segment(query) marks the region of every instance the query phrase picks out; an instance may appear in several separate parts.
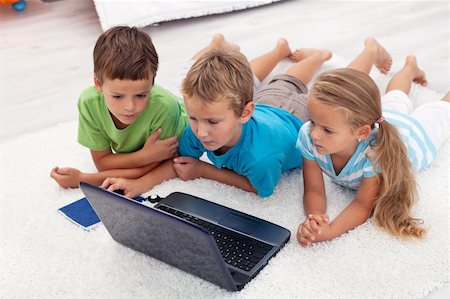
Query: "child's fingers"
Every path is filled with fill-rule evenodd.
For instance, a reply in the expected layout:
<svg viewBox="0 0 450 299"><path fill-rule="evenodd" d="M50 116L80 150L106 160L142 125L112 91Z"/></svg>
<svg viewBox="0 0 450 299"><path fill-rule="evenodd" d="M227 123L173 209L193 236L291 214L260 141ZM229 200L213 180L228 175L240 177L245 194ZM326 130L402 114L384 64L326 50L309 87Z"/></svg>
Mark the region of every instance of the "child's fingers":
<svg viewBox="0 0 450 299"><path fill-rule="evenodd" d="M51 172L50 173L51 178L52 176L52 175L57 173L58 169L57 165L56 167L52 168Z"/></svg>
<svg viewBox="0 0 450 299"><path fill-rule="evenodd" d="M318 215L320 214L309 214L308 217L311 220L313 220L320 226L326 225L328 222L328 215L324 214Z"/></svg>
<svg viewBox="0 0 450 299"><path fill-rule="evenodd" d="M120 181L116 181L118 182L114 182L108 186L106 190L113 192L117 190L125 190L123 183Z"/></svg>
<svg viewBox="0 0 450 299"><path fill-rule="evenodd" d="M315 237L308 228L304 225L302 225L300 229L301 231L302 236L306 238L310 241L312 241L316 238Z"/></svg>
<svg viewBox="0 0 450 299"><path fill-rule="evenodd" d="M56 171L58 171L58 167L54 167L51 171L50 173L50 177L54 178L54 179L58 176L58 172Z"/></svg>
<svg viewBox="0 0 450 299"><path fill-rule="evenodd" d="M158 142L161 142L169 146L176 146L177 148L178 144L178 140L176 136L172 136Z"/></svg>
<svg viewBox="0 0 450 299"><path fill-rule="evenodd" d="M319 234L321 233L320 227L316 220L312 219L310 219L309 223L312 231L313 231Z"/></svg>
<svg viewBox="0 0 450 299"><path fill-rule="evenodd" d="M100 187L104 189L108 188L108 187L114 183L113 178L106 178L103 182Z"/></svg>
<svg viewBox="0 0 450 299"><path fill-rule="evenodd" d="M298 241L302 247L307 247L311 245L312 244L310 240L309 240L305 238L302 237L298 238Z"/></svg>
<svg viewBox="0 0 450 299"><path fill-rule="evenodd" d="M303 247L306 247L311 244L311 240L310 240L304 236L301 229L302 227L302 225L300 225L297 232L297 235L296 235L298 243Z"/></svg>
<svg viewBox="0 0 450 299"><path fill-rule="evenodd" d="M313 229L311 220L309 219L308 219L302 224L309 232L313 232L316 230L314 229Z"/></svg>
<svg viewBox="0 0 450 299"><path fill-rule="evenodd" d="M68 174L69 170L69 168L65 168L67 167L63 168L57 168L55 172L60 175L64 175Z"/></svg>
<svg viewBox="0 0 450 299"><path fill-rule="evenodd" d="M162 130L163 129L159 128L153 132L148 138L149 139L151 139L152 143L156 142L156 141L158 138L162 131Z"/></svg>
<svg viewBox="0 0 450 299"><path fill-rule="evenodd" d="M184 156L180 156L173 159L173 160L175 163L186 164L190 162L192 158Z"/></svg>
<svg viewBox="0 0 450 299"><path fill-rule="evenodd" d="M182 156L180 156L173 159L174 164L175 163L183 163L184 159L184 157Z"/></svg>

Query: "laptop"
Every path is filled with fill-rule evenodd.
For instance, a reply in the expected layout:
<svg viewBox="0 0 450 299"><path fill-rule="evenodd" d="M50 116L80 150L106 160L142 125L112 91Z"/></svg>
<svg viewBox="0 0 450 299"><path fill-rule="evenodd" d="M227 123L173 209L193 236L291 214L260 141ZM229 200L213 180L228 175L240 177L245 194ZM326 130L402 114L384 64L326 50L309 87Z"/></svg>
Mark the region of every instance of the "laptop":
<svg viewBox="0 0 450 299"><path fill-rule="evenodd" d="M123 245L169 264L230 291L239 291L267 264L268 260L276 254L290 239L290 231L278 225L207 200L181 192L175 192L162 199L153 207L146 204L86 183L80 183L80 187L98 216L113 239Z"/></svg>

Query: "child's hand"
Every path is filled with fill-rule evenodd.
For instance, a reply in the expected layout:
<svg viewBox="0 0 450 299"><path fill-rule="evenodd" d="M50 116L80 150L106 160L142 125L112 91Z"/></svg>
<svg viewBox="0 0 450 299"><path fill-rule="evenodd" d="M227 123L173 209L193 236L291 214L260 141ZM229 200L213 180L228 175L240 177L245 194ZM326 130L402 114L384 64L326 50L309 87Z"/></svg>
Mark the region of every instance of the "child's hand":
<svg viewBox="0 0 450 299"><path fill-rule="evenodd" d="M329 219L328 215L324 214L309 214L306 220L301 224L299 226L297 233L297 239L300 244L304 247L306 247L310 245L314 242L320 241L320 236L323 230L329 226Z"/></svg>
<svg viewBox="0 0 450 299"><path fill-rule="evenodd" d="M178 147L178 142L177 137L173 136L162 140L157 140L163 129L156 129L151 136L150 135L141 150L145 153L144 156L148 163L163 161L173 157L177 153Z"/></svg>
<svg viewBox="0 0 450 299"><path fill-rule="evenodd" d="M54 167L51 171L50 176L63 188L78 188L80 180L81 174L82 174L78 169L72 168L64 168Z"/></svg>
<svg viewBox="0 0 450 299"><path fill-rule="evenodd" d="M103 182L101 186L101 188L103 188L109 191L124 190L124 194L126 197L133 198L138 196L147 191L148 190L143 190L141 189L142 185L137 180L120 178L106 178Z"/></svg>
<svg viewBox="0 0 450 299"><path fill-rule="evenodd" d="M195 158L182 156L183 157L178 157L174 159L173 158L174 163L173 166L179 178L180 178L185 181L188 180L192 180L196 178L201 177L201 167L203 162Z"/></svg>

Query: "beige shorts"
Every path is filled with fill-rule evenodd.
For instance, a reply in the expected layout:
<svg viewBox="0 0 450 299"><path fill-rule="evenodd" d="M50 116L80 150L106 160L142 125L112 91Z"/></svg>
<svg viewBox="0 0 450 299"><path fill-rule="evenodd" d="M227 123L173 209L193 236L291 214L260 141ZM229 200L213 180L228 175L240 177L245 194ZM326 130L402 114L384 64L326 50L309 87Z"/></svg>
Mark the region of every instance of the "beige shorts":
<svg viewBox="0 0 450 299"><path fill-rule="evenodd" d="M306 106L308 90L304 83L292 76L283 74L274 76L271 81L257 91L254 96L254 101L257 103L262 103L277 107L285 110L296 116L298 118L303 122L309 121L309 117Z"/></svg>

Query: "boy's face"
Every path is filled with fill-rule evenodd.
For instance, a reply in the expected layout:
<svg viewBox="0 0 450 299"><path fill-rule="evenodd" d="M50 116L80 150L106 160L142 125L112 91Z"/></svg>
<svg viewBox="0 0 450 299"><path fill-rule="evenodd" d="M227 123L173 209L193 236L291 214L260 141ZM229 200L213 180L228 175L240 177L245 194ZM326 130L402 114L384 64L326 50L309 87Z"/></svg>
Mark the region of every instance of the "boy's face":
<svg viewBox="0 0 450 299"><path fill-rule="evenodd" d="M146 108L149 98L149 92L152 86L153 76L151 76L147 79L139 80L123 80L115 79L113 80L105 78L102 85L95 77L94 79L97 90L103 93L104 95L105 102L112 116L114 123L118 129L122 129L133 123L144 110Z"/></svg>
<svg viewBox="0 0 450 299"><path fill-rule="evenodd" d="M243 124L251 117L254 106L253 102L248 103L241 117L236 116L235 112L230 108L228 103L224 101L219 101L211 103L206 103L194 98L185 97L185 103L187 112L189 116L190 125L193 132L207 150L214 151L218 154L222 154L226 152L239 141L241 134Z"/></svg>

